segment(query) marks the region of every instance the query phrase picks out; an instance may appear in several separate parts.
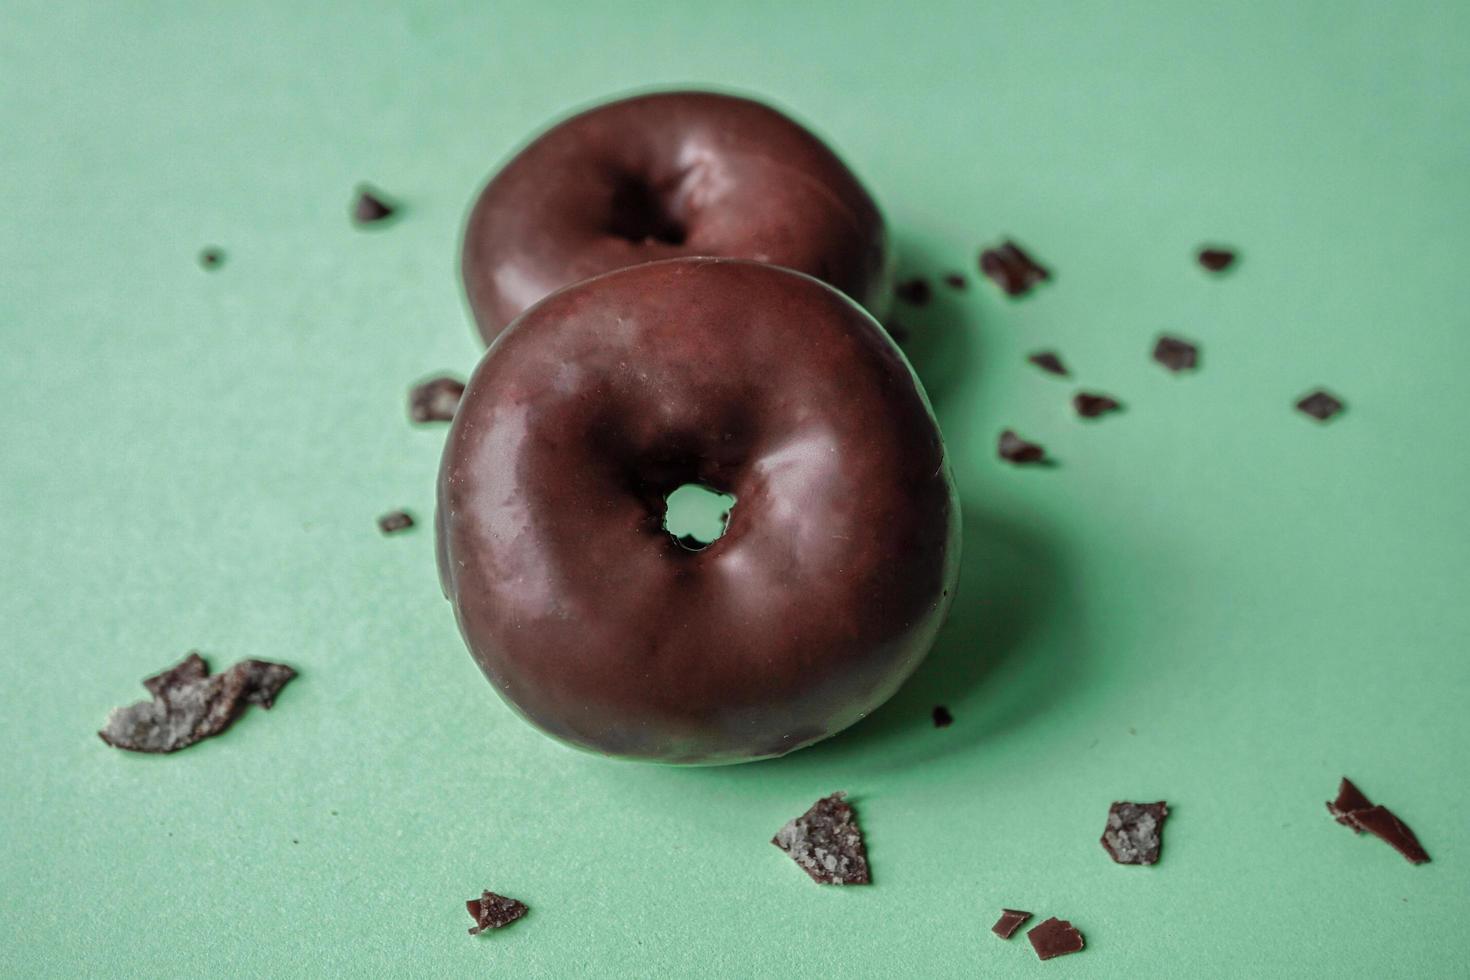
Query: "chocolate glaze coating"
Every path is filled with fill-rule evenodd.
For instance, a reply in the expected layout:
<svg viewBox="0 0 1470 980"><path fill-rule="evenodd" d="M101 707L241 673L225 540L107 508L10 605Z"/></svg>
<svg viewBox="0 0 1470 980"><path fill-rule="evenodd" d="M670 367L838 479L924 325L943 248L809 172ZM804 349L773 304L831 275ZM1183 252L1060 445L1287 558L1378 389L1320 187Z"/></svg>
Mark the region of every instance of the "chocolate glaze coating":
<svg viewBox="0 0 1470 980"><path fill-rule="evenodd" d="M960 511L943 444L924 394L903 356L875 321L845 297L814 279L771 266L738 260L682 259L631 267L565 288L531 309L504 332L479 365L451 426L439 476L436 523L441 579L471 653L503 697L544 731L580 747L612 755L677 763L727 763L783 754L846 728L885 701L925 656L947 611L958 569ZM726 533L703 551L685 550L662 527L665 495L693 481L736 496Z"/></svg>
<svg viewBox="0 0 1470 980"><path fill-rule="evenodd" d="M881 317L888 303L890 266L884 222L876 204L845 165L817 137L774 109L747 99L704 92L669 92L623 99L578 114L549 129L514 156L486 185L469 217L463 240L462 271L470 306L487 344L522 311L561 286L630 265L683 256L742 257L792 268L831 283Z"/></svg>

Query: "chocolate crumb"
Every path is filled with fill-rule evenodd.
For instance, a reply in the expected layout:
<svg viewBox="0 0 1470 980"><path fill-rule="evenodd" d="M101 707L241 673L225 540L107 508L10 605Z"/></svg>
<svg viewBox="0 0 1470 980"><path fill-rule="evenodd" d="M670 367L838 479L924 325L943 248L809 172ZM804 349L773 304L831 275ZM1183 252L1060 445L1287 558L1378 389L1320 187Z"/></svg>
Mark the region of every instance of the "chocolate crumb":
<svg viewBox="0 0 1470 980"><path fill-rule="evenodd" d="M915 277L900 283L895 288L895 293L900 300L915 306L925 306L932 297L932 290L929 282L921 277Z"/></svg>
<svg viewBox="0 0 1470 980"><path fill-rule="evenodd" d="M1111 805L1101 843L1116 863L1128 865L1152 865L1159 860L1162 830L1169 811L1164 801L1153 803L1115 802Z"/></svg>
<svg viewBox="0 0 1470 980"><path fill-rule="evenodd" d="M845 801L845 793L838 792L817 801L802 815L790 821L777 832L771 842L786 853L815 881L821 884L868 884L871 880L863 838L852 806Z"/></svg>
<svg viewBox="0 0 1470 980"><path fill-rule="evenodd" d="M416 424L452 420L465 387L463 383L450 376L438 376L412 387L409 393L409 416Z"/></svg>
<svg viewBox="0 0 1470 980"><path fill-rule="evenodd" d="M940 728L948 727L953 721L953 716L946 706L942 705L938 705L933 708L932 713L932 720L935 727Z"/></svg>
<svg viewBox="0 0 1470 980"><path fill-rule="evenodd" d="M527 915L528 908L523 902L485 890L480 898L468 900L465 905L475 924L467 930L470 935L475 935L490 929L499 929Z"/></svg>
<svg viewBox="0 0 1470 980"><path fill-rule="evenodd" d="M1319 388L1298 400L1294 405L1298 410L1322 422L1328 421L1343 410L1345 406L1343 402L1324 389Z"/></svg>
<svg viewBox="0 0 1470 980"><path fill-rule="evenodd" d="M217 269L224 261L224 252L220 249L216 247L205 247L199 254L199 262L202 268L209 270Z"/></svg>
<svg viewBox="0 0 1470 980"><path fill-rule="evenodd" d="M1202 247L1197 254L1197 260L1202 267L1211 272L1221 272L1233 265L1237 256L1233 250L1219 247Z"/></svg>
<svg viewBox="0 0 1470 980"><path fill-rule="evenodd" d="M1019 465L1041 463L1045 458L1045 449L1039 445L1029 442L1018 436L1013 430L1007 429L1000 434L998 445L998 454L1001 459Z"/></svg>
<svg viewBox="0 0 1470 980"><path fill-rule="evenodd" d="M190 652L182 662L141 682L153 699L112 710L98 736L111 747L137 752L161 754L175 752L226 730L250 703L269 709L282 688L297 674L289 665L257 660L242 660L222 673L211 676L207 665L198 652Z"/></svg>
<svg viewBox="0 0 1470 980"><path fill-rule="evenodd" d="M1069 372L1056 352L1047 350L1034 353L1028 356L1027 361L1046 372L1058 376L1068 376Z"/></svg>
<svg viewBox="0 0 1470 980"><path fill-rule="evenodd" d="M1337 798L1327 804L1327 809L1339 823L1349 827L1358 833L1368 832L1391 846L1414 865L1426 863L1431 859L1411 829L1386 807L1374 804L1345 776L1341 781Z"/></svg>
<svg viewBox="0 0 1470 980"><path fill-rule="evenodd" d="M1173 372L1179 372L1196 368L1198 364L1198 348L1192 344L1177 338L1162 334L1158 339L1152 354L1154 360Z"/></svg>
<svg viewBox="0 0 1470 980"><path fill-rule="evenodd" d="M1009 239L998 246L981 252L979 263L980 271L993 281L1008 295L1014 297L1025 294L1038 284L1051 278L1051 272L1036 261L1018 245Z"/></svg>
<svg viewBox="0 0 1470 980"><path fill-rule="evenodd" d="M1001 916L992 927L992 932L1003 939L1010 939L1019 928L1032 917L1032 913L1026 911L1007 909L1002 909Z"/></svg>
<svg viewBox="0 0 1470 980"><path fill-rule="evenodd" d="M352 213L353 220L360 225L367 225L384 221L395 213L396 207L385 200L379 192L364 185L359 187Z"/></svg>
<svg viewBox="0 0 1470 980"><path fill-rule="evenodd" d="M1122 404L1110 396L1085 392L1078 392L1073 399L1073 404L1076 411L1083 418L1095 418L1107 413L1119 410Z"/></svg>
<svg viewBox="0 0 1470 980"><path fill-rule="evenodd" d="M945 275L943 278L944 283L952 289L959 291L963 291L967 289L968 285L967 279L961 274L957 272L953 272Z"/></svg>
<svg viewBox="0 0 1470 980"><path fill-rule="evenodd" d="M378 518L378 526L383 534L390 534L402 531L414 526L414 521L411 515L401 510L387 513Z"/></svg>
<svg viewBox="0 0 1470 980"><path fill-rule="evenodd" d="M1051 917L1028 931L1027 936L1039 959L1044 961L1059 956L1077 952L1084 948L1085 942L1081 933L1068 921Z"/></svg>

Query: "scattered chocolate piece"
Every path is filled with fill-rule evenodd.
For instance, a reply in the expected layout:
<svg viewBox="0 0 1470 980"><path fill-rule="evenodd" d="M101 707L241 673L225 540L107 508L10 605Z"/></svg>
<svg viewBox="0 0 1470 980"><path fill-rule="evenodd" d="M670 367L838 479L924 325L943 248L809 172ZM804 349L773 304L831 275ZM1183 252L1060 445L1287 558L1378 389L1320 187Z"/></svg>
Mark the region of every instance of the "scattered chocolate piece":
<svg viewBox="0 0 1470 980"><path fill-rule="evenodd" d="M1198 347L1180 339L1162 334L1158 339L1152 355L1154 359L1172 372L1178 372L1196 368L1198 363Z"/></svg>
<svg viewBox="0 0 1470 980"><path fill-rule="evenodd" d="M414 521L411 515L404 511L394 511L383 515L378 520L378 526L383 534L392 534L413 527Z"/></svg>
<svg viewBox="0 0 1470 980"><path fill-rule="evenodd" d="M786 853L815 881L821 884L867 884L871 881L863 838L852 806L845 801L845 793L838 792L817 801L801 816L790 821L777 832L771 842Z"/></svg>
<svg viewBox="0 0 1470 980"><path fill-rule="evenodd" d="M946 274L942 279L948 287L958 291L963 291L967 289L968 284L967 280L961 273L956 272Z"/></svg>
<svg viewBox="0 0 1470 980"><path fill-rule="evenodd" d="M938 728L948 727L953 721L953 716L946 706L942 705L938 705L933 708L932 715L933 725Z"/></svg>
<svg viewBox="0 0 1470 980"><path fill-rule="evenodd" d="M98 736L110 746L130 751L161 754L180 750L226 730L249 703L269 709L284 685L297 675L294 669L284 664L244 659L222 673L210 676L207 664L197 652L191 652L182 662L141 682L154 698L112 710Z"/></svg>
<svg viewBox="0 0 1470 980"><path fill-rule="evenodd" d="M206 247L199 254L199 262L202 267L207 270L212 270L221 265L224 259L224 254L221 249L214 247Z"/></svg>
<svg viewBox="0 0 1470 980"><path fill-rule="evenodd" d="M1112 411L1118 411L1121 407L1121 403L1109 396L1085 392L1079 392L1074 396L1073 403L1074 407L1078 414L1085 418L1095 418Z"/></svg>
<svg viewBox="0 0 1470 980"><path fill-rule="evenodd" d="M1217 247L1202 247L1197 254L1197 259L1200 265L1205 269L1212 272L1222 272L1235 262L1237 256L1233 250Z"/></svg>
<svg viewBox="0 0 1470 980"><path fill-rule="evenodd" d="M1045 451L1043 447L1020 438L1013 430L1007 429L999 436L998 453L1001 459L1016 464L1033 464L1042 462L1045 458Z"/></svg>
<svg viewBox="0 0 1470 980"><path fill-rule="evenodd" d="M412 421L422 423L452 420L465 387L463 383L450 376L440 376L428 380L410 389L409 398L409 415Z"/></svg>
<svg viewBox="0 0 1470 980"><path fill-rule="evenodd" d="M1413 864L1427 863L1430 859L1414 833L1386 807L1373 804L1351 781L1344 777L1341 782L1337 799L1327 804L1327 809L1339 823L1349 827L1358 833L1368 832L1391 846Z"/></svg>
<svg viewBox="0 0 1470 980"><path fill-rule="evenodd" d="M353 220L360 225L380 222L392 216L397 209L381 197L377 192L366 186L360 186L353 208Z"/></svg>
<svg viewBox="0 0 1470 980"><path fill-rule="evenodd" d="M1052 351L1040 351L1027 356L1028 362L1051 374L1059 376L1068 376L1069 372L1061 360L1058 354Z"/></svg>
<svg viewBox="0 0 1470 980"><path fill-rule="evenodd" d="M932 290L929 282L921 277L916 277L900 283L895 287L895 293L900 300L916 306L925 306L932 297Z"/></svg>
<svg viewBox="0 0 1470 980"><path fill-rule="evenodd" d="M1323 389L1317 389L1295 402L1295 407L1300 411L1322 422L1329 420L1343 410L1345 404L1330 393Z"/></svg>
<svg viewBox="0 0 1470 980"><path fill-rule="evenodd" d="M1109 809L1105 831L1101 839L1102 845L1116 863L1128 865L1151 865L1158 862L1163 825L1169 811L1164 801L1153 803L1114 802Z"/></svg>
<svg viewBox="0 0 1470 980"><path fill-rule="evenodd" d="M476 935L489 929L499 929L527 915L528 908L523 902L485 890L480 898L468 900L465 905L475 924L467 930L470 935Z"/></svg>
<svg viewBox="0 0 1470 980"><path fill-rule="evenodd" d="M1003 909L1001 915L992 928L992 932L1003 939L1010 939L1021 926L1032 917L1032 913L1026 911Z"/></svg>
<svg viewBox="0 0 1470 980"><path fill-rule="evenodd" d="M1085 943L1082 934L1068 921L1051 917L1028 931L1027 936L1039 959L1044 961L1059 956L1083 950Z"/></svg>
<svg viewBox="0 0 1470 980"><path fill-rule="evenodd" d="M982 251L979 264L981 272L992 280L1007 294L1013 297L1025 294L1038 284L1051 278L1050 271L1038 263L1019 246L1012 241L1008 240L995 248Z"/></svg>

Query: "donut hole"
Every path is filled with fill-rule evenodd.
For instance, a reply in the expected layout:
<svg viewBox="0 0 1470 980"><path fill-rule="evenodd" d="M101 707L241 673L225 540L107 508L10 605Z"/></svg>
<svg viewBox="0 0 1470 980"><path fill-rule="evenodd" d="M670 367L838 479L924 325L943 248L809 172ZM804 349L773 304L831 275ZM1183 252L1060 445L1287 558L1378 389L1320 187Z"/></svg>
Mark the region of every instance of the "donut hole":
<svg viewBox="0 0 1470 980"><path fill-rule="evenodd" d="M644 179L626 175L614 184L607 230L611 235L636 244L657 243L672 246L683 246L687 237L687 230L672 208L674 195L663 191Z"/></svg>
<svg viewBox="0 0 1470 980"><path fill-rule="evenodd" d="M666 495L663 528L681 548L691 551L703 551L725 534L737 498L699 483L685 483Z"/></svg>

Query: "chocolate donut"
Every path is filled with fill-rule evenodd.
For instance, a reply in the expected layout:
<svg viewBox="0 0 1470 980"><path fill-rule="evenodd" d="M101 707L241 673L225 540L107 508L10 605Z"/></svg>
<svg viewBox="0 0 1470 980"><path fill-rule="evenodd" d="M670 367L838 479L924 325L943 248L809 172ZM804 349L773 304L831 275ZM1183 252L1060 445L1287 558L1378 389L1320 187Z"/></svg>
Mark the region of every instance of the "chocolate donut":
<svg viewBox="0 0 1470 980"><path fill-rule="evenodd" d="M686 764L729 763L785 754L850 726L886 700L925 656L947 611L958 569L959 507L945 451L927 400L904 357L875 321L848 298L810 276L742 260L679 259L630 267L564 288L519 317L486 354L464 393L449 434L439 474L436 525L440 577L470 652L501 695L537 727L566 742L609 755ZM702 551L688 550L662 527L666 495L690 482L735 496L726 532Z"/></svg>
<svg viewBox="0 0 1470 980"><path fill-rule="evenodd" d="M875 203L850 171L818 138L774 109L748 99L703 92L672 92L628 98L585 111L549 129L514 156L485 187L470 215L464 235L461 271L479 331L488 344L523 310L562 286L626 266L682 256L740 257L785 266L827 281L882 317L888 300L890 271L884 223Z"/></svg>

